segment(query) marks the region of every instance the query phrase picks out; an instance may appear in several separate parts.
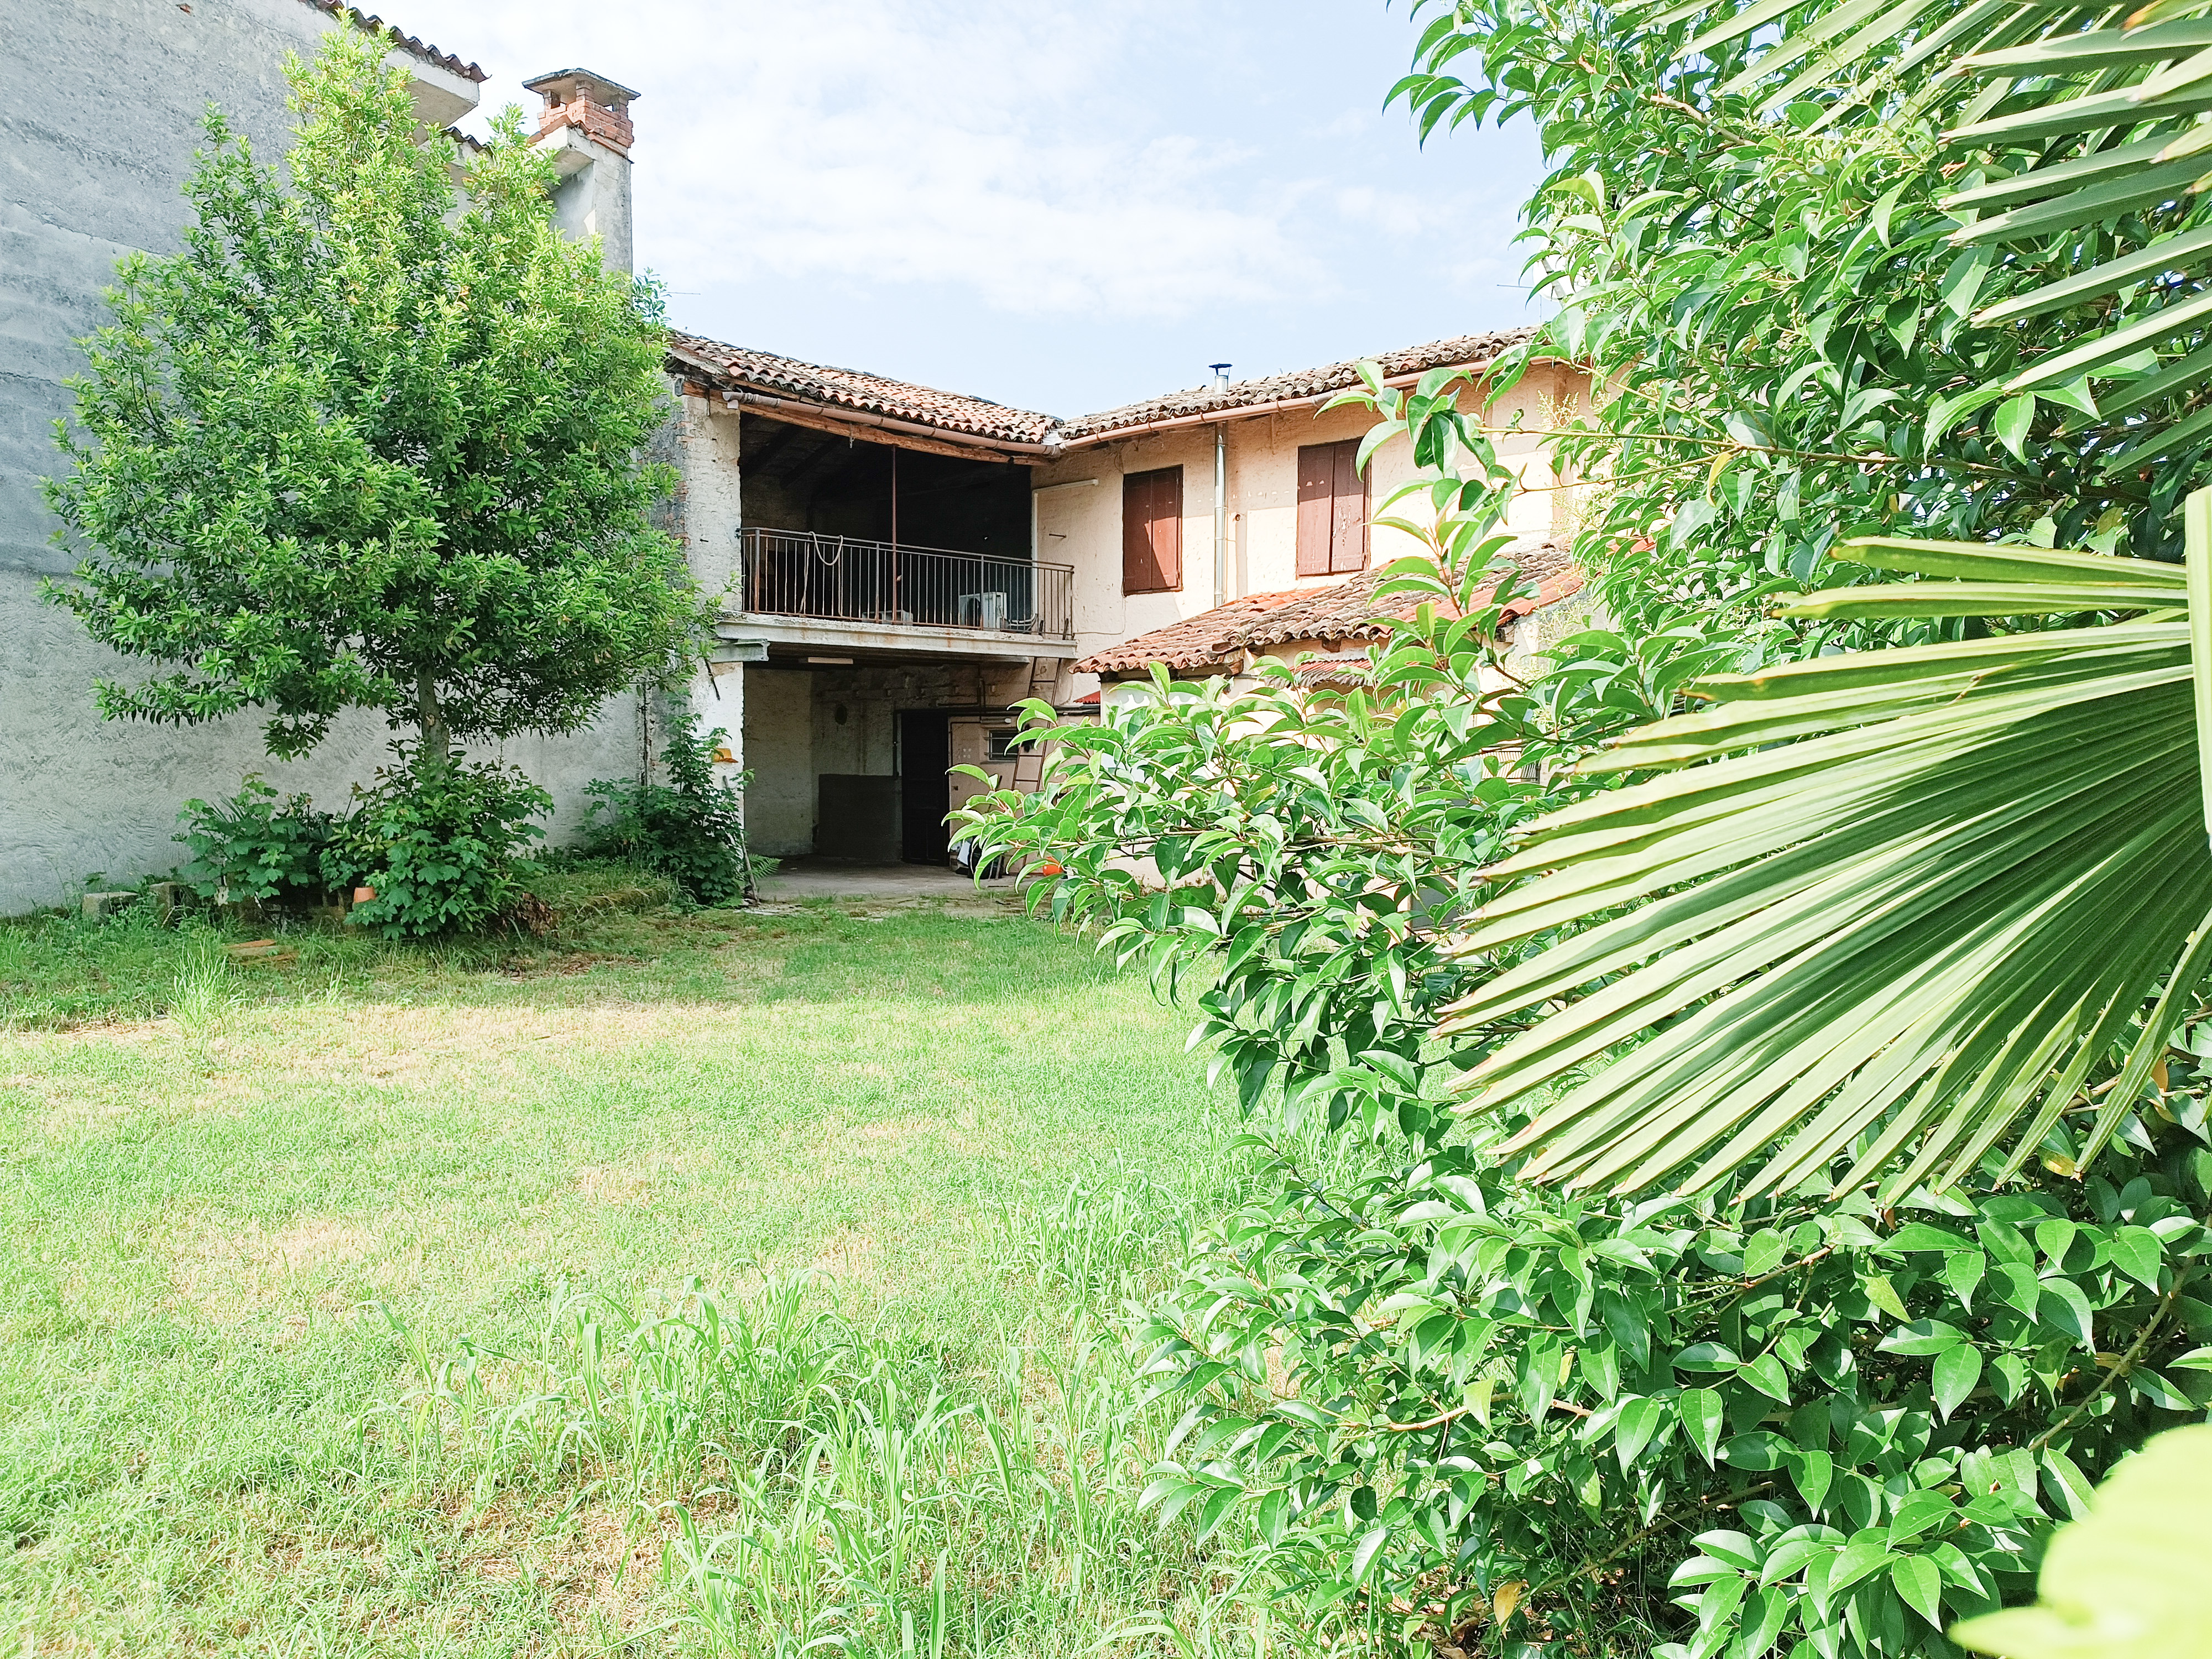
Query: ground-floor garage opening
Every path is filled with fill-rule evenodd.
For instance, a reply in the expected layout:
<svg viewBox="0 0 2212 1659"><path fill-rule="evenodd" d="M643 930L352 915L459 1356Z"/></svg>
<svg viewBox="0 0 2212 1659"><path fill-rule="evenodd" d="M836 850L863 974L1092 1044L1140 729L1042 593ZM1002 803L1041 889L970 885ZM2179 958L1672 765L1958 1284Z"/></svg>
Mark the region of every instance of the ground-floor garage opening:
<svg viewBox="0 0 2212 1659"><path fill-rule="evenodd" d="M1025 691L1027 665L966 662L771 660L744 666L743 764L752 775L745 793L748 830L755 853L779 858L811 857L861 865L945 864L950 855L947 813L986 787L1012 785L1016 758L1006 744L1015 725L1007 706ZM982 766L994 781L989 786L947 771L960 763Z"/></svg>

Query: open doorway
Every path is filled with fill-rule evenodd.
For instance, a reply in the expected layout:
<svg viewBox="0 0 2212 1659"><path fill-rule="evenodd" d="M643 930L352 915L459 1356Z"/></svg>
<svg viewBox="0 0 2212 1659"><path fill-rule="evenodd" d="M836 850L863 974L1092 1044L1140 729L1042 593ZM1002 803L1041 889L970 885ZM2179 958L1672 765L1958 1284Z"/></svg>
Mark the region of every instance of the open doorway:
<svg viewBox="0 0 2212 1659"><path fill-rule="evenodd" d="M951 763L949 714L940 710L902 710L898 715L899 760L902 787L902 856L905 863L945 865L950 855L950 830L945 821L951 807L947 772Z"/></svg>

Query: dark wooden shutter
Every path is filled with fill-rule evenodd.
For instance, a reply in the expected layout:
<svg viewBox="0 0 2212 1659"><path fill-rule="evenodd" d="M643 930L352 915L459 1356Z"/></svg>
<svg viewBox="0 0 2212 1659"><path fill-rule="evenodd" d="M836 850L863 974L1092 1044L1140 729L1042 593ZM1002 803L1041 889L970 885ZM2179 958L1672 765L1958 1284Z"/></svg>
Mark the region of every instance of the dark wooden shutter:
<svg viewBox="0 0 2212 1659"><path fill-rule="evenodd" d="M1129 594L1176 590L1182 586L1181 539L1182 511L1181 466L1125 475L1123 511L1124 592Z"/></svg>
<svg viewBox="0 0 2212 1659"><path fill-rule="evenodd" d="M1332 447L1334 451L1330 570L1334 573L1353 573L1365 569L1368 560L1366 490L1357 465L1359 440L1347 440Z"/></svg>
<svg viewBox="0 0 2212 1659"><path fill-rule="evenodd" d="M1297 454L1297 574L1303 576L1358 572L1365 568L1368 556L1366 488L1357 468L1358 439L1335 443L1300 447Z"/></svg>
<svg viewBox="0 0 2212 1659"><path fill-rule="evenodd" d="M1334 507L1334 445L1302 446L1297 452L1296 544L1296 574L1303 576L1328 574L1331 569L1332 524Z"/></svg>

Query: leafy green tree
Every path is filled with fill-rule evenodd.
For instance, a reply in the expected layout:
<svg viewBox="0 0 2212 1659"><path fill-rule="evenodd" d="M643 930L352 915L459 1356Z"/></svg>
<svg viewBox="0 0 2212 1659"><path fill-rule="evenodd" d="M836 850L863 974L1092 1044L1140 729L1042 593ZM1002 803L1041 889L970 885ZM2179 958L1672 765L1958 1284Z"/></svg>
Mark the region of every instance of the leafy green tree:
<svg viewBox="0 0 2212 1659"><path fill-rule="evenodd" d="M371 708L419 733L418 767L442 768L454 743L582 727L602 700L685 651L697 611L676 545L651 518L673 479L639 453L665 415L659 298L650 284L603 268L596 246L565 241L550 222L551 161L530 149L514 110L462 169L453 138L422 131L399 74L364 32L337 29L313 66L289 66L297 126L286 183L210 110L209 140L185 190L197 214L179 254L124 260L109 323L86 343L92 372L76 385L76 431L57 432L75 471L47 485L49 502L89 551L74 582L48 590L102 643L159 667L149 679L98 686L105 716L195 724L249 708L265 711L268 749L287 757L313 749L343 708Z"/></svg>
<svg viewBox="0 0 2212 1659"><path fill-rule="evenodd" d="M1677 639L1639 656L1599 635L1568 642L1574 672L1524 690L1497 678L1495 580L1443 556L1450 592L1370 652L1357 688L1317 700L1285 677L1252 694L1171 684L1097 726L1053 729L1045 791L975 806L964 828L1036 872L1032 901L1192 999L1245 1111L1254 1172L1239 1205L1195 1236L1174 1285L1147 1308L1148 1377L1188 1409L1146 1494L1164 1516L1189 1515L1296 1629L1410 1651L1559 1642L1568 1652L1654 1651L1669 1659L1796 1652L1851 1659L1941 1654L1948 1623L2024 1597L2036 1547L2116 1456L2212 1400L2212 1301L2202 1294L2212 1152L2162 1121L2100 1158L2097 1177L1910 1196L1901 1206L1747 1195L1739 1181L1695 1200L1560 1194L1506 1146L1526 1115L1466 1115L1459 1079L1516 1031L1541 1036L1541 1010L1439 1036L1441 1012L1522 958L1510 945L1481 959L1452 950L1448 919L1502 890L1485 872L1498 848L1553 794L1523 772L1565 760L1669 697L1708 647ZM1589 807L1623 798L1570 776Z"/></svg>
<svg viewBox="0 0 2212 1659"><path fill-rule="evenodd" d="M1459 6L1431 28L1416 102L1437 121L1515 105L1535 115L1560 169L1535 216L1540 254L1571 284L1560 328L1528 356L1569 347L1593 361L1602 403L1565 434L1598 490L1582 538L1624 638L1577 640L1513 714L1474 695L1433 623L1403 629L1340 709L1171 688L1088 742L1068 734L1042 799L975 820L994 846L1060 869L1035 891L1172 982L1188 977L1247 1107L1266 1180L1195 1244L1178 1288L1152 1307L1153 1376L1191 1404L1151 1497L1243 1548L1302 1618L1497 1652L1520 1642L1692 1659L1945 1654L1950 1620L2027 1595L2026 1567L2099 1474L2208 1401L2206 1024L2197 994L2212 936L2196 708L2212 702L2212 588L2169 562L2186 542L2212 567L2212 511L2179 511L2191 476L2135 465L2190 441L2189 337L2118 391L2076 374L2047 398L2025 378L2103 329L2101 316L1997 308L2171 231L2195 204L2163 198L2067 252L1973 238L1947 203L1987 181L1942 150L1941 128L1990 114L1931 105L1893 58L1880 118L1790 94L1773 119L1734 82L1804 29L1859 27L1874 9L1761 6L1692 52L1697 12ZM1623 734L1577 716L1578 684L1628 686L1679 630L1743 671L1692 684L1721 706ZM1448 573L1482 493L1443 465L1429 479ZM1523 794L1486 762L1516 737L1570 775ZM2051 16L2039 9L1905 7L1936 24ZM1522 849L1471 869L1463 853L1489 840ZM1127 872L1163 844L1161 891Z"/></svg>
<svg viewBox="0 0 2212 1659"><path fill-rule="evenodd" d="M1397 88L1428 133L1515 117L1534 124L1550 170L1527 210L1531 266L1562 301L1536 352L1567 351L1591 365L1602 406L1559 429L1584 475L1598 481L1581 549L1601 572L1615 618L1632 632L1664 626L1685 608L1733 607L1749 624L1769 592L1865 577L1840 544L1856 536L2014 537L2172 558L2180 552L2179 499L2203 476L2212 428L2206 409L2207 199L2191 187L2212 161L2158 158L2203 143L2207 82L2180 66L2203 47L2203 5L2150 7L2128 19L2047 7L1902 0L1891 3L1602 5L1583 0L1462 0L1432 10L1413 70ZM1776 632L1791 651L1932 636L1920 624L1804 618Z"/></svg>
<svg viewBox="0 0 2212 1659"><path fill-rule="evenodd" d="M2192 4L2107 15L2003 4L1551 6L1484 0L1437 15L1401 88L1430 128L1517 112L1534 118L1555 169L1530 213L1538 258L1565 296L1549 342L1589 356L1604 398L1565 439L1599 489L1579 543L1626 632L1697 615L1738 619L1747 670L1690 688L1723 706L1633 735L1583 768L1633 785L1536 823L1494 877L1526 884L1490 902L1455 953L1504 969L1449 1011L1447 1030L1510 1035L1538 1007L1554 1016L1486 1056L1468 1081L1480 1110L1529 1114L1512 1146L1540 1176L1632 1188L1752 1179L1757 1190L2002 1181L2032 1161L2080 1171L2114 1138L2143 1143L2164 1120L2203 1132L2203 1083L2167 1045L2198 1042L2212 895L2198 775L2212 599L2172 566L2212 560L2212 522L2183 508L2209 455L2202 173L2207 27Z"/></svg>

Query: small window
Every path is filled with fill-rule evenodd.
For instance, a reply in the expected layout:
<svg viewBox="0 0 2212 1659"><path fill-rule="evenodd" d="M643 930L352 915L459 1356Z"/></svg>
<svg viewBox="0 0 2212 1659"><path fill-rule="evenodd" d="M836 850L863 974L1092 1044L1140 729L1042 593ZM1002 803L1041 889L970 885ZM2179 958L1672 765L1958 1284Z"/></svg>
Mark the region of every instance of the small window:
<svg viewBox="0 0 2212 1659"><path fill-rule="evenodd" d="M1181 465L1126 475L1123 481L1124 594L1178 591L1182 586L1181 541L1182 507L1182 470Z"/></svg>
<svg viewBox="0 0 2212 1659"><path fill-rule="evenodd" d="M1359 572L1366 568L1369 557L1367 490L1356 464L1360 440L1352 439L1335 443L1300 447L1297 454L1297 494L1296 540L1296 573L1300 576Z"/></svg>
<svg viewBox="0 0 2212 1659"><path fill-rule="evenodd" d="M1010 763L1017 761L1024 751L1013 746L1018 729L1012 727L991 728L988 733L988 761L991 763Z"/></svg>

